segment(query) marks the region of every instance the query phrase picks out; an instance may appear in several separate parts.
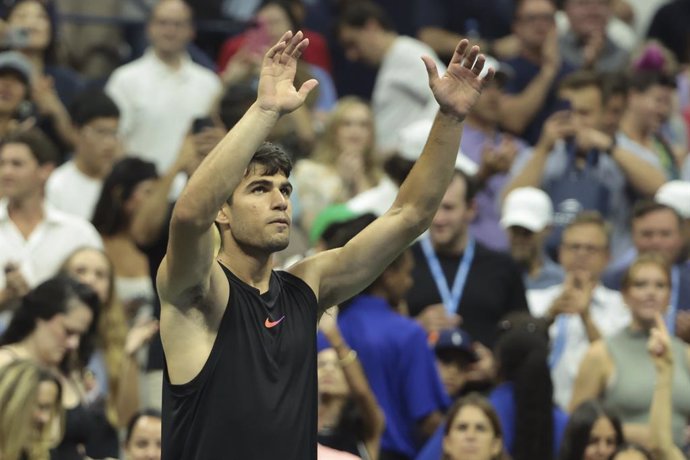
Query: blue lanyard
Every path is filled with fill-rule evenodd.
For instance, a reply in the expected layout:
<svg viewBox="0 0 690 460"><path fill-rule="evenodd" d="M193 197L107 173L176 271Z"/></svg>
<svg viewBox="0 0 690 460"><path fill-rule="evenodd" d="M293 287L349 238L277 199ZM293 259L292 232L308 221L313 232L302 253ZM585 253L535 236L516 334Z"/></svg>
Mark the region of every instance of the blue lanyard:
<svg viewBox="0 0 690 460"><path fill-rule="evenodd" d="M474 257L475 247L475 240L471 237L469 237L463 256L460 260L451 291L449 287L437 256L429 238L426 237L421 240L421 246L443 303L446 309L449 314L456 314L460 303L471 264Z"/></svg>
<svg viewBox="0 0 690 460"><path fill-rule="evenodd" d="M680 271L678 266L674 265L671 270L671 291L670 304L666 316L666 324L669 332L672 336L675 332L676 313L678 308L680 284Z"/></svg>
<svg viewBox="0 0 690 460"><path fill-rule="evenodd" d="M552 369L556 366L566 348L567 336L568 317L562 314L559 314L556 319L556 335L553 340L551 350L548 359L548 366Z"/></svg>

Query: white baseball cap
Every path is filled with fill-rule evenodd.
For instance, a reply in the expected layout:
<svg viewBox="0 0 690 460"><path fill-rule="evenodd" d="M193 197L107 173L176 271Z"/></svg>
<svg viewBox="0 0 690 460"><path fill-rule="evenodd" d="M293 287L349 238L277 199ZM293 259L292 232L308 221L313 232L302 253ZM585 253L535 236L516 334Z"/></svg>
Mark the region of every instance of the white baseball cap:
<svg viewBox="0 0 690 460"><path fill-rule="evenodd" d="M666 183L661 186L656 193L655 198L656 202L663 204L672 208L681 216L685 219L690 219L690 181L674 180Z"/></svg>
<svg viewBox="0 0 690 460"><path fill-rule="evenodd" d="M542 230L552 223L553 219L553 206L551 200L547 194L540 189L532 187L522 187L514 190L509 193L505 199L503 207L502 217L500 223L502 227L506 229L513 226L517 226L525 228L533 232L538 232Z"/></svg>
<svg viewBox="0 0 690 460"><path fill-rule="evenodd" d="M421 154L430 132L433 121L424 119L414 122L401 130L398 135L396 146L396 150L399 156L410 161L417 161ZM475 175L479 168L475 162L458 150L458 154L456 158L455 168L469 176Z"/></svg>

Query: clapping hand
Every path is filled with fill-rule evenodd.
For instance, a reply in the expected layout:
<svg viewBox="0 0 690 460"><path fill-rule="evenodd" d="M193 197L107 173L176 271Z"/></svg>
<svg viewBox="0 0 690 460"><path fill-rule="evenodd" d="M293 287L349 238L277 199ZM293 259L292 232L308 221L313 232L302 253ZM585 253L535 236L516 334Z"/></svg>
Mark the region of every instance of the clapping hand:
<svg viewBox="0 0 690 460"><path fill-rule="evenodd" d="M291 31L287 31L281 38L265 55L262 63L258 91L257 103L260 109L281 115L295 110L303 104L310 91L319 84L314 78L303 83L299 90L295 88L294 81L298 59L309 43L300 30L293 35Z"/></svg>
<svg viewBox="0 0 690 460"><path fill-rule="evenodd" d="M483 78L478 77L485 65L485 59L477 45L470 48L468 40L463 39L458 44L446 72L442 76L438 75L437 67L432 58L424 55L423 59L429 76L429 84L442 113L449 115L459 120L463 120L479 98L482 89L486 82L492 79L496 69L490 68Z"/></svg>

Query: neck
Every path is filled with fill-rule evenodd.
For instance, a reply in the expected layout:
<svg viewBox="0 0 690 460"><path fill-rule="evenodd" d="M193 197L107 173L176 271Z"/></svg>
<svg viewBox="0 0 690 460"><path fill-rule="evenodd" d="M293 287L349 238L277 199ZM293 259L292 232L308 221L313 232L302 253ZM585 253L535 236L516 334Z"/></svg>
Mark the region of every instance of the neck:
<svg viewBox="0 0 690 460"><path fill-rule="evenodd" d="M542 60L542 53L541 48L535 48L529 47L523 44L522 49L521 56L527 60L535 64L541 64Z"/></svg>
<svg viewBox="0 0 690 460"><path fill-rule="evenodd" d="M26 221L32 220L39 221L44 217L43 202L43 194L35 194L24 198L15 200L10 200L8 204L8 214L12 220L18 219Z"/></svg>
<svg viewBox="0 0 690 460"><path fill-rule="evenodd" d="M180 68L182 64L182 59L183 53L168 53L164 52L154 49L154 52L157 58L161 61L166 65L174 70L176 70Z"/></svg>
<svg viewBox="0 0 690 460"><path fill-rule="evenodd" d="M381 58L383 58L389 51L398 37L398 34L391 32L384 32L382 35L378 44Z"/></svg>
<svg viewBox="0 0 690 460"><path fill-rule="evenodd" d="M634 317L631 319L629 329L635 332L640 332L649 333L653 326L653 324L649 324L645 323Z"/></svg>
<svg viewBox="0 0 690 460"><path fill-rule="evenodd" d="M441 244L437 243L432 240L432 244L436 253L438 254L451 255L458 255L464 251L466 247L469 240L469 236L467 230L465 229L460 236L446 245Z"/></svg>
<svg viewBox="0 0 690 460"><path fill-rule="evenodd" d="M89 154L79 151L75 151L74 158L74 162L77 169L82 173L88 177L95 179L104 179L107 175L106 168L102 168L94 167L84 160L85 155Z"/></svg>
<svg viewBox="0 0 690 460"><path fill-rule="evenodd" d="M347 400L344 396L340 396L328 394L321 394L320 397L318 413L318 423L319 429L335 427L339 423L342 412Z"/></svg>
<svg viewBox="0 0 690 460"><path fill-rule="evenodd" d="M44 57L42 52L34 50L23 50L22 53L31 63L36 76L40 76L43 75L45 70Z"/></svg>
<svg viewBox="0 0 690 460"><path fill-rule="evenodd" d="M466 116L465 123L471 127L485 134L489 137L493 137L497 131L497 123L491 121L485 120L470 113Z"/></svg>
<svg viewBox="0 0 690 460"><path fill-rule="evenodd" d="M527 270L528 276L531 278L535 278L540 272L543 266L543 260L541 255L537 253L532 259L527 261L525 265Z"/></svg>
<svg viewBox="0 0 690 460"><path fill-rule="evenodd" d="M620 127L621 131L634 141L643 145L651 134L645 127L645 124L633 114L628 112L621 118Z"/></svg>
<svg viewBox="0 0 690 460"><path fill-rule="evenodd" d="M245 283L259 290L260 294L268 291L271 272L273 267L272 262L272 254L256 253L241 249L236 245L230 246L224 242L224 247L218 255L218 260L231 270L233 274Z"/></svg>

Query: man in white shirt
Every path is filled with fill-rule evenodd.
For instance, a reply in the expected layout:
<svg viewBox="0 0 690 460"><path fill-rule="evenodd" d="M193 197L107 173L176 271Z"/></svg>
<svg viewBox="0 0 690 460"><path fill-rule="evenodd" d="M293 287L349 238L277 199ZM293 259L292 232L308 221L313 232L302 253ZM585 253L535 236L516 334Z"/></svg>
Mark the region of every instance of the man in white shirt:
<svg viewBox="0 0 690 460"><path fill-rule="evenodd" d="M432 120L438 107L428 89L426 72L418 65L422 55L432 56L440 70L445 68L431 48L422 42L410 37L398 35L393 28L390 20L382 9L375 4L359 0L348 5L339 18L338 29L339 39L349 60L362 62L373 67L379 67L371 99L376 125L377 145L384 150L394 149L398 132L413 122L424 119Z"/></svg>
<svg viewBox="0 0 690 460"><path fill-rule="evenodd" d="M100 236L89 222L57 210L44 202L44 187L58 157L56 149L39 130L32 130L9 136L0 148L0 190L4 197L0 202L0 278L0 311L12 306L15 300L23 295L32 287L54 275L67 257L76 249L82 247L102 247ZM9 317L6 311L0 314L0 330L4 329L3 324Z"/></svg>
<svg viewBox="0 0 690 460"><path fill-rule="evenodd" d="M550 323L551 351L549 361L554 387L554 401L564 409L568 408L576 375L581 361L592 341L615 334L630 322L629 312L619 292L605 288L600 282L601 275L609 260L609 236L603 219L596 211L585 211L578 215L564 230L559 251L559 259L566 274L565 283L546 288L526 291L530 312L537 317L543 317Z"/></svg>
<svg viewBox="0 0 690 460"><path fill-rule="evenodd" d="M122 155L123 150L118 134L119 112L117 105L103 91L89 91L80 95L73 105L72 120L75 126L76 137L75 150L72 158L57 168L51 175L46 185L46 196L49 202L59 210L90 221L101 192L103 182L112 169L113 165Z"/></svg>
<svg viewBox="0 0 690 460"><path fill-rule="evenodd" d="M207 116L222 89L220 80L214 73L192 61L186 51L187 47L194 35L191 10L188 4L181 0L162 0L153 8L147 31L152 47L140 58L117 69L107 83L106 92L114 99L121 111L120 129L127 152L153 162L161 174L168 170L174 163L183 141L194 119Z"/></svg>

